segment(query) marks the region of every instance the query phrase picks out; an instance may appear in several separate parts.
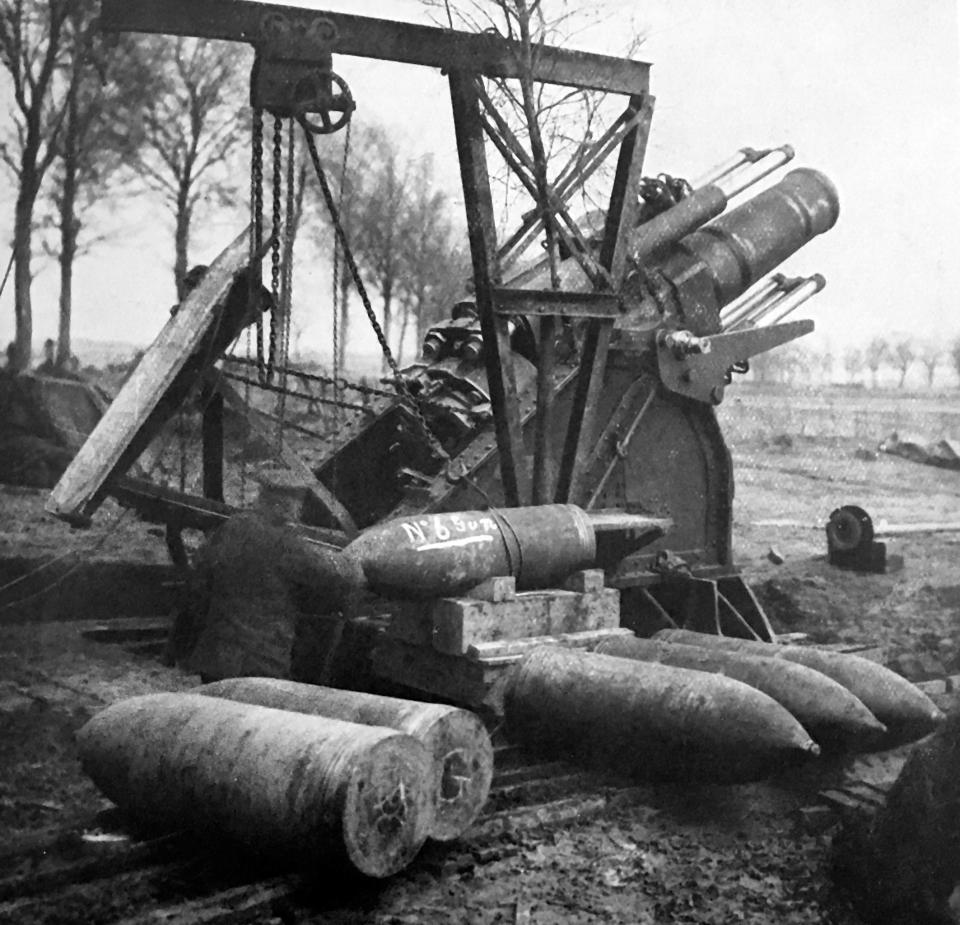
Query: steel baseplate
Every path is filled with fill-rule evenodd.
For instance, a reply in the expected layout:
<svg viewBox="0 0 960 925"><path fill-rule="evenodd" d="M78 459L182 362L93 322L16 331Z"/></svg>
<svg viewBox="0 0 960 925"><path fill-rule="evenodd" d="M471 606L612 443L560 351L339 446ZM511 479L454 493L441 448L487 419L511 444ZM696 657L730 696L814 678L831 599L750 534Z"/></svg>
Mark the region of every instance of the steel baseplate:
<svg viewBox="0 0 960 925"><path fill-rule="evenodd" d="M666 628L682 628L704 633L764 641L775 641L775 633L762 606L746 582L737 574L712 575L694 574L680 558L667 553L661 553L655 566L661 578L657 582L621 589L621 625L644 637Z"/></svg>

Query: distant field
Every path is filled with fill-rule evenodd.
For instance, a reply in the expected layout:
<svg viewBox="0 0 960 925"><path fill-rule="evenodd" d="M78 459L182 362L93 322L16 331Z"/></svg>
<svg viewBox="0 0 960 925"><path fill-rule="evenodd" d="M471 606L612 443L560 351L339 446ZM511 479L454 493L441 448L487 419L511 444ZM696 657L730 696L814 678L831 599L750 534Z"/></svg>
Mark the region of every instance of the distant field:
<svg viewBox="0 0 960 925"><path fill-rule="evenodd" d="M930 442L943 437L960 437L960 389L931 392L890 389L849 388L833 386L811 389L761 385L752 383L735 383L727 389L726 397L717 412L728 441L733 442L784 435L814 437L835 437L862 441L865 446L872 446L895 431L902 437L909 433Z"/></svg>

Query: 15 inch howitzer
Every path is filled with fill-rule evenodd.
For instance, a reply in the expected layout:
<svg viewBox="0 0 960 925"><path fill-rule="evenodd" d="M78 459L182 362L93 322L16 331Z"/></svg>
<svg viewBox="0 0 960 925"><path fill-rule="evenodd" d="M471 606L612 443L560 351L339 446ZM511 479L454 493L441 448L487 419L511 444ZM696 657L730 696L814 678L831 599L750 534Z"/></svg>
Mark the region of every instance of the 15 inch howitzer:
<svg viewBox="0 0 960 925"><path fill-rule="evenodd" d="M734 374L746 371L750 358L813 330L813 322L784 319L823 286L823 278L765 277L812 238L830 229L838 217L838 195L828 179L812 169L796 169L733 209L727 203L794 157L789 147L763 151L745 149L695 183L643 177L643 161L653 108L647 63L546 47L539 49L528 76L536 82L597 90L626 98L624 110L539 197L514 234L497 243L487 167L488 141L529 190L535 170L483 83L520 77L519 47L498 37L236 0L103 0L103 28L247 41L257 52L251 88L255 127L268 118L306 144L342 247L350 252L317 148L318 139L348 123L356 107L346 82L332 70L335 55L377 58L442 69L448 76L472 259L470 291L424 338L420 360L390 377L396 392L342 428L337 442L310 468L284 451L283 463L299 477L304 499L296 515L315 535L339 547L388 521L426 528L441 514L481 508L505 512L498 524L506 548L549 556L550 520L563 505L587 511L594 548L588 567L603 569L606 587L620 591L619 623L630 628L682 627L767 640L772 635L768 620L732 564L731 541L733 482L730 457L714 412ZM167 525L172 547L180 528L216 526L237 509L224 502L223 403L238 397L223 385L222 351L247 325L284 324L291 306L273 304L259 286L259 261L275 247L283 252L283 224L275 219L272 237L256 214L250 228L222 254L183 302L51 495L48 510L75 522L87 521L108 493ZM161 488L129 476L130 466L188 393L203 389L203 497ZM574 220L565 205L614 150L618 158L607 210ZM510 508L545 506L548 511L526 537L511 527ZM548 255L528 256L543 233L551 246Z"/></svg>

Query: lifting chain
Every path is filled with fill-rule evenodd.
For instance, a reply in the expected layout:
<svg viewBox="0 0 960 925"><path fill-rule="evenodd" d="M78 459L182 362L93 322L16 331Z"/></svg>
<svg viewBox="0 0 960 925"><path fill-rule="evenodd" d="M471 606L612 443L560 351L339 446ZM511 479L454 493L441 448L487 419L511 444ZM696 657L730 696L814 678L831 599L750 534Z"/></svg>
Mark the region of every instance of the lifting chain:
<svg viewBox="0 0 960 925"><path fill-rule="evenodd" d="M271 254L271 285L270 289L272 298L268 356L266 374L266 380L272 383L277 359L278 335L278 316L281 311L282 216L283 152L282 119L278 116L274 116L272 152L272 199L271 222L272 239Z"/></svg>
<svg viewBox="0 0 960 925"><path fill-rule="evenodd" d="M295 233L296 205L295 174L295 134L291 121L287 132L284 218L282 245L282 273L280 281L280 300L277 307L279 314L279 354L277 361L279 372L279 392L277 414L278 419L277 436L278 452L282 453L285 421L290 328L292 309L292 287L293 245Z"/></svg>
<svg viewBox="0 0 960 925"><path fill-rule="evenodd" d="M303 128L310 156L337 238L341 244L344 260L351 274L352 279L393 377L393 383L401 398L410 408L424 436L434 453L442 459L448 459L448 455L430 429L424 417L420 406L403 377L375 314L341 222L339 212L323 168L309 124L301 115L298 120Z"/></svg>
<svg viewBox="0 0 960 925"><path fill-rule="evenodd" d="M336 380L331 376L309 373L300 369L288 369L284 372L289 376L309 382L332 386L336 392L342 393L348 390L375 397L395 398L397 393L351 381L342 376ZM233 354L228 354L225 359L238 365L254 365L255 361Z"/></svg>
<svg viewBox="0 0 960 925"><path fill-rule="evenodd" d="M258 256L261 252L263 240L263 110L256 107L253 111L251 161L251 227L250 268L248 300L251 307L257 306L260 296L260 284L259 273L254 269L259 267ZM258 369L258 378L262 381L266 380L264 365L264 337L262 313L254 308L256 320L256 350Z"/></svg>
<svg viewBox="0 0 960 925"><path fill-rule="evenodd" d="M343 305L341 309L340 240L335 236L333 258L333 290L332 295L333 317L332 333L333 351L332 366L334 389L334 402L337 403L342 400L342 391L339 386L340 377L341 331L341 310L346 310L347 292L343 292ZM347 122L341 165L338 195L338 212L342 217L346 188L346 180L351 141L352 122ZM335 404L337 421L340 421L339 404Z"/></svg>

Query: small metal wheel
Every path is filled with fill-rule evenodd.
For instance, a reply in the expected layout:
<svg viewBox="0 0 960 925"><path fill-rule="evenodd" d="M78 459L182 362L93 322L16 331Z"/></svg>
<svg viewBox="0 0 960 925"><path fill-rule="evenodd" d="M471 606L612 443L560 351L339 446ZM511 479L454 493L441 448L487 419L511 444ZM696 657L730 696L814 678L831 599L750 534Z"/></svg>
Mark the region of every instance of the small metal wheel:
<svg viewBox="0 0 960 925"><path fill-rule="evenodd" d="M869 515L862 508L852 505L848 505L834 510L830 515L826 528L829 547L836 551L850 551L868 546L873 542L874 532L872 521Z"/></svg>
<svg viewBox="0 0 960 925"><path fill-rule="evenodd" d="M321 74L322 79L327 79L339 92L320 92L316 80L303 80L296 90L299 98L297 107L302 115L303 124L312 132L319 135L332 134L344 127L351 119L356 105L346 81L336 73L330 72ZM305 118L306 114L319 116L321 123ZM339 116L335 120L331 118L331 112L338 112Z"/></svg>

